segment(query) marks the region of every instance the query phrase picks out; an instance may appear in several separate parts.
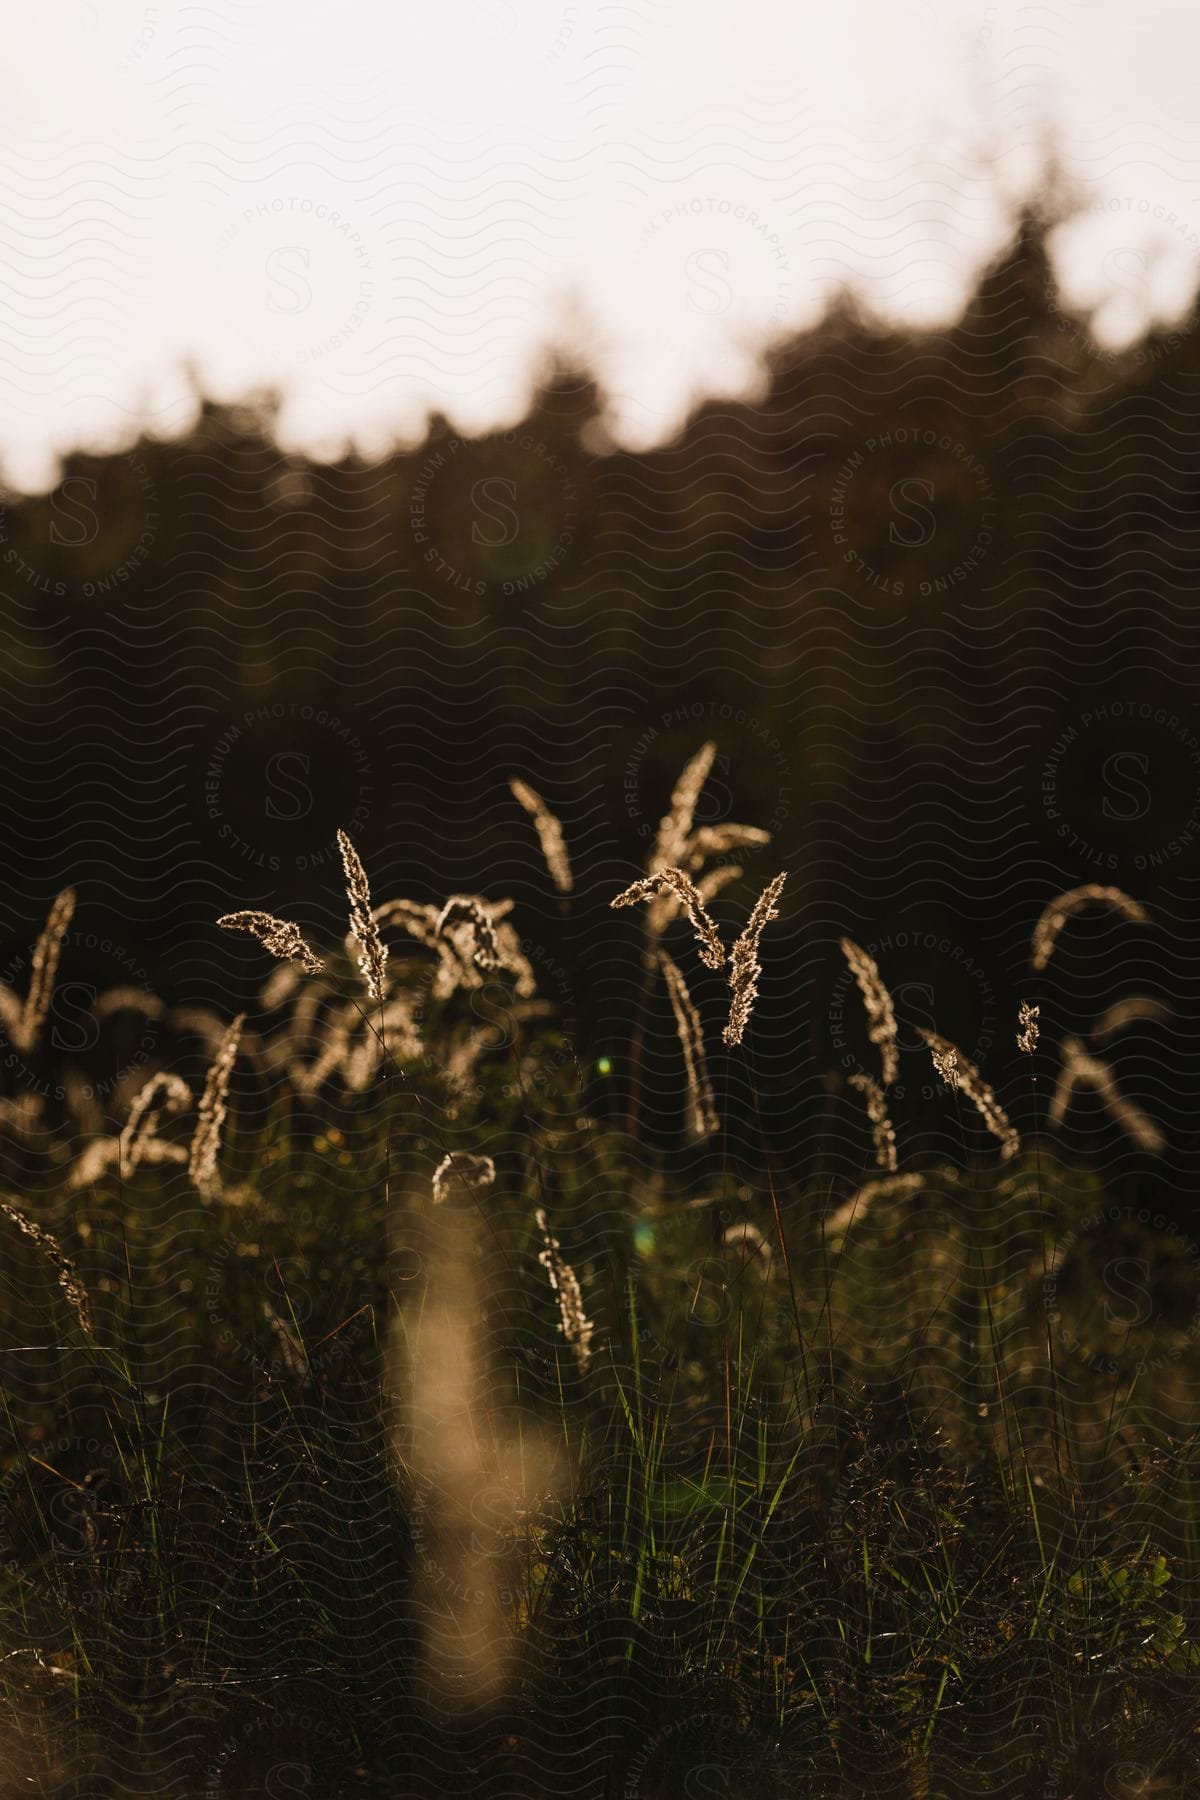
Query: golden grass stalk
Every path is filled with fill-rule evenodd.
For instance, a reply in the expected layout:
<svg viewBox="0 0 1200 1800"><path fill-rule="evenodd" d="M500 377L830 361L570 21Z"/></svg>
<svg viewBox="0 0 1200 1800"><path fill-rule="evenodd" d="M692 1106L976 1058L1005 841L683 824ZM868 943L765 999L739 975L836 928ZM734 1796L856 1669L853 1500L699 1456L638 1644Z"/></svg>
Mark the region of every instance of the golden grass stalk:
<svg viewBox="0 0 1200 1800"><path fill-rule="evenodd" d="M22 1009L22 1003L14 991L6 985L0 984L0 1027L11 1043L16 1044L14 1033L19 1032Z"/></svg>
<svg viewBox="0 0 1200 1800"><path fill-rule="evenodd" d="M120 1012L127 1011L140 1012L149 1020L158 1020L163 1018L167 1010L164 1002L147 989L127 986L114 986L97 997L90 1010L97 1021L104 1021Z"/></svg>
<svg viewBox="0 0 1200 1800"><path fill-rule="evenodd" d="M536 978L532 965L524 953L521 940L513 926L504 921L496 923L496 938L501 969L509 976L514 994L523 999L531 998L536 992ZM493 907L492 914L494 920L496 916Z"/></svg>
<svg viewBox="0 0 1200 1800"><path fill-rule="evenodd" d="M883 982L875 959L850 938L842 937L838 942L858 986L868 1018L868 1033L870 1040L880 1051L883 1085L888 1086L897 1080L899 1069L896 1019L890 994Z"/></svg>
<svg viewBox="0 0 1200 1800"><path fill-rule="evenodd" d="M939 1039L935 1042L931 1034L923 1034L929 1044L936 1073L943 1082L953 1091L957 1091L960 1084L957 1049L947 1040Z"/></svg>
<svg viewBox="0 0 1200 1800"><path fill-rule="evenodd" d="M76 1160L68 1177L67 1186L70 1191L76 1191L94 1184L117 1160L119 1139L111 1136L101 1136L89 1143Z"/></svg>
<svg viewBox="0 0 1200 1800"><path fill-rule="evenodd" d="M692 827L696 805L716 754L716 741L706 741L686 765L672 793L670 810L663 818L646 866L649 873L680 863Z"/></svg>
<svg viewBox="0 0 1200 1800"><path fill-rule="evenodd" d="M701 1023L683 975L677 964L661 951L658 958L671 1003L683 1056L688 1091L689 1123L694 1137L702 1138L719 1131L720 1125L708 1072Z"/></svg>
<svg viewBox="0 0 1200 1800"><path fill-rule="evenodd" d="M861 1222L876 1200L887 1198L907 1198L921 1191L924 1185L924 1177L912 1173L875 1180L865 1184L828 1218L825 1225L826 1242L836 1245L843 1239L853 1223Z"/></svg>
<svg viewBox="0 0 1200 1800"><path fill-rule="evenodd" d="M184 1005L170 1009L167 1015L167 1022L171 1030L181 1033L192 1034L200 1038L215 1052L223 1037L225 1029L225 1020L213 1009L203 1006ZM250 1042L244 1038L242 1048L249 1050Z"/></svg>
<svg viewBox="0 0 1200 1800"><path fill-rule="evenodd" d="M0 1211L14 1223L20 1231L35 1243L55 1270L60 1288L75 1314L81 1329L87 1337L93 1338L93 1324L89 1298L86 1289L73 1264L63 1251L59 1242L52 1234L36 1223L17 1207L6 1201L0 1201Z"/></svg>
<svg viewBox="0 0 1200 1800"><path fill-rule="evenodd" d="M68 886L56 897L33 955L29 988L22 1014L20 1048L27 1052L32 1051L37 1044L51 1002L64 939L76 906L76 890Z"/></svg>
<svg viewBox="0 0 1200 1800"><path fill-rule="evenodd" d="M459 953L456 934L453 930L445 937L438 931L441 908L400 898L383 903L374 909L373 917L380 929L395 925L438 956L439 965L433 988L434 998L447 998L462 985L476 986L480 985L470 961L470 951L465 951L466 961Z"/></svg>
<svg viewBox="0 0 1200 1800"><path fill-rule="evenodd" d="M20 1095L0 1100L0 1130L20 1141L32 1143L43 1126L42 1121L45 1108L45 1096L27 1092Z"/></svg>
<svg viewBox="0 0 1200 1800"><path fill-rule="evenodd" d="M564 894L572 892L574 883L560 821L550 812L541 796L524 782L515 778L509 782L510 789L517 801L532 818L549 871L558 891Z"/></svg>
<svg viewBox="0 0 1200 1800"><path fill-rule="evenodd" d="M464 1152L455 1152L447 1155L438 1166L432 1177L432 1197L434 1205L442 1205L448 1202L468 1203L495 1183L495 1163L490 1157Z"/></svg>
<svg viewBox="0 0 1200 1800"><path fill-rule="evenodd" d="M1148 923L1148 914L1141 904L1117 887L1088 883L1060 894L1045 909L1036 924L1031 941L1031 960L1034 971L1045 970L1063 927L1072 916L1090 905L1107 905L1134 923Z"/></svg>
<svg viewBox="0 0 1200 1800"><path fill-rule="evenodd" d="M1123 1095L1108 1064L1090 1054L1078 1038L1068 1036L1063 1043L1064 1061L1048 1114L1049 1125L1058 1128L1063 1124L1074 1092L1079 1086L1094 1090L1112 1117L1140 1147L1159 1154L1166 1148L1166 1138L1157 1125L1138 1107Z"/></svg>
<svg viewBox="0 0 1200 1800"><path fill-rule="evenodd" d="M494 920L489 907L476 896L455 893L448 898L438 917L437 930L439 937L449 938L459 949L462 937L452 935L452 927L466 927L471 959L478 968L489 973L503 966Z"/></svg>
<svg viewBox="0 0 1200 1800"><path fill-rule="evenodd" d="M1002 1160L1009 1160L1020 1151L1019 1136L991 1088L975 1065L949 1040L937 1034L921 1030L920 1035L930 1048L936 1071L951 1088L961 1088L979 1112L986 1127L1000 1142Z"/></svg>
<svg viewBox="0 0 1200 1800"><path fill-rule="evenodd" d="M328 1042L316 1057L307 1062L295 1057L290 1059L287 1066L288 1078L296 1093L309 1099L316 1094L341 1066L343 1054L341 1047Z"/></svg>
<svg viewBox="0 0 1200 1800"><path fill-rule="evenodd" d="M121 1138L97 1138L85 1150L70 1173L69 1189L88 1188L116 1163L121 1153ZM167 1143L161 1138L150 1138L142 1146L141 1163L186 1163L187 1151L181 1143Z"/></svg>
<svg viewBox="0 0 1200 1800"><path fill-rule="evenodd" d="M320 1027L318 1052L306 1062L293 1054L288 1057L287 1068L289 1079L298 1093L307 1096L315 1094L338 1069L343 1067L349 1049L352 1030L362 1022L362 1012L356 1001L351 1000L331 1010ZM293 1041L309 1031L316 1032L315 1017L306 1008L302 1018L299 1007L294 1021Z"/></svg>
<svg viewBox="0 0 1200 1800"><path fill-rule="evenodd" d="M361 860L348 835L339 828L337 838L343 861L347 897L350 902L350 927L360 949L359 967L364 977L369 998L376 1001L383 1001L386 985L386 968L388 953L372 911L369 883Z"/></svg>
<svg viewBox="0 0 1200 1800"><path fill-rule="evenodd" d="M773 1248L756 1225L748 1221L740 1221L728 1226L722 1234L722 1243L724 1247L742 1250L744 1260L748 1262L752 1260L759 1272L765 1276L769 1271L773 1256Z"/></svg>
<svg viewBox="0 0 1200 1800"><path fill-rule="evenodd" d="M573 1267L563 1258L559 1241L549 1232L545 1210L538 1208L535 1217L545 1243L538 1260L546 1270L551 1287L558 1301L560 1316L559 1330L575 1352L581 1370L586 1368L590 1359L594 1323L587 1317L579 1282Z"/></svg>
<svg viewBox="0 0 1200 1800"><path fill-rule="evenodd" d="M245 1017L239 1014L228 1028L217 1055L210 1067L198 1109L198 1119L189 1154L189 1175L198 1192L206 1199L217 1199L221 1190L218 1166L222 1129L227 1113L227 1092Z"/></svg>
<svg viewBox="0 0 1200 1800"><path fill-rule="evenodd" d="M384 1009L382 1017L382 1033L388 1046L389 1053L400 1060L415 1060L422 1055L423 1050L414 999L409 993L395 993ZM378 1037L372 1033L369 1038L379 1058L383 1056L383 1047Z"/></svg>
<svg viewBox="0 0 1200 1800"><path fill-rule="evenodd" d="M364 1023L356 1037L347 1036L341 1050L340 1063L346 1087L355 1092L365 1091L383 1059L385 1042L388 1055L398 1061L413 1060L421 1055L422 1047L415 1021L412 1003L408 996L394 996L384 1007L377 1029Z"/></svg>
<svg viewBox="0 0 1200 1800"><path fill-rule="evenodd" d="M179 1077L165 1072L155 1074L141 1088L131 1104L126 1123L117 1142L117 1157L123 1174L134 1170L143 1159L149 1142L155 1137L162 1114L177 1114L191 1105L193 1096L187 1084Z"/></svg>
<svg viewBox="0 0 1200 1800"><path fill-rule="evenodd" d="M471 1079L479 1060L486 1051L504 1041L504 1034L497 1026L471 1028L466 1037L440 1053L440 1076L451 1096L447 1109L448 1117L457 1117L458 1102L469 1095L471 1088Z"/></svg>
<svg viewBox="0 0 1200 1800"><path fill-rule="evenodd" d="M72 1168L67 1185L72 1192L92 1185L120 1160L120 1138L106 1135L95 1140L86 1147ZM184 1146L167 1142L154 1136L148 1136L142 1143L139 1153L139 1164L156 1165L167 1163L187 1163L188 1153Z"/></svg>
<svg viewBox="0 0 1200 1800"><path fill-rule="evenodd" d="M68 1187L72 1192L91 1185L116 1164L123 1178L144 1163L184 1162L188 1155L182 1146L163 1142L156 1135L163 1114L178 1114L192 1103L191 1091L182 1079L172 1074L160 1072L150 1076L131 1101L124 1128L119 1135L98 1136L88 1145L75 1162L68 1179ZM100 1123L98 1113L88 1107L89 1118L96 1124Z"/></svg>
<svg viewBox="0 0 1200 1800"><path fill-rule="evenodd" d="M295 995L301 984L304 972L294 962L285 962L273 969L259 991L260 1005L264 1011L273 1011Z"/></svg>
<svg viewBox="0 0 1200 1800"><path fill-rule="evenodd" d="M702 828L692 831L683 844L679 860L684 868L694 874L711 855L727 854L731 850L763 846L771 842L771 833L758 828L730 823Z"/></svg>
<svg viewBox="0 0 1200 1800"><path fill-rule="evenodd" d="M1031 1055L1035 1052L1039 1037L1039 1020L1040 1008L1022 1000L1019 1005L1018 1022L1020 1029L1016 1039L1017 1047L1022 1053Z"/></svg>
<svg viewBox="0 0 1200 1800"><path fill-rule="evenodd" d="M325 966L308 945L295 924L264 912L245 910L221 916L216 922L219 928L247 932L255 937L269 953L282 961L295 961L302 965L304 973L315 974L322 972Z"/></svg>
<svg viewBox="0 0 1200 1800"><path fill-rule="evenodd" d="M612 908L617 909L643 901L651 901L665 889L673 893L682 903L696 936L699 958L710 969L719 970L726 962L726 953L715 923L706 910L702 898L687 873L677 866L667 866L635 882L610 902Z"/></svg>
<svg viewBox="0 0 1200 1800"><path fill-rule="evenodd" d="M898 1166L895 1132L887 1110L886 1098L883 1089L870 1075L854 1074L849 1077L850 1085L863 1093L867 1105L868 1117L872 1127L873 1145L877 1166L895 1174Z"/></svg>
<svg viewBox="0 0 1200 1800"><path fill-rule="evenodd" d="M398 926L427 947L436 948L438 941L438 925L439 909L433 906L404 899L396 899L382 903L374 909L373 918L379 927Z"/></svg>
<svg viewBox="0 0 1200 1800"><path fill-rule="evenodd" d="M454 946L459 966L459 985L469 988L480 988L503 972L517 997L528 998L536 992L536 977L515 928L499 915L499 904L508 910L512 902L506 901L495 905L483 901L477 896L467 896L469 900L477 903L492 922L496 961L494 969L479 963L478 954L479 945L475 926L468 917L448 927L448 935ZM448 966L443 979L449 980ZM439 970L439 979L443 978L443 971ZM435 981L435 994L439 985Z"/></svg>
<svg viewBox="0 0 1200 1800"><path fill-rule="evenodd" d="M1096 1041L1103 1042L1133 1023L1144 1022L1164 1023L1172 1017L1172 1010L1166 1003L1148 996L1134 995L1117 1002L1106 1010L1095 1023L1089 1035Z"/></svg>
<svg viewBox="0 0 1200 1800"><path fill-rule="evenodd" d="M500 970L509 974L515 994L527 998L536 991L536 978L515 929L506 921L513 904L509 898L487 901L477 895L456 895L442 908L399 898L376 907L373 918L380 927L397 926L438 955L439 962L431 990L434 999L447 999L460 989L478 990ZM489 950L496 960L488 962Z"/></svg>
<svg viewBox="0 0 1200 1800"><path fill-rule="evenodd" d="M318 1017L322 1007L330 997L331 989L327 981L320 980L306 983L297 996L288 1025L288 1038L291 1045L316 1035L318 1030ZM359 1016L359 1010L352 1001L346 1001L342 1009L346 1016Z"/></svg>
<svg viewBox="0 0 1200 1800"><path fill-rule="evenodd" d="M696 883L696 890L702 902L706 905L722 891L742 878L744 874L743 866L733 864L725 864L717 867L701 877Z"/></svg>
<svg viewBox="0 0 1200 1800"><path fill-rule="evenodd" d="M723 1033L724 1040L728 1045L741 1044L756 999L761 968L757 955L762 932L767 923L779 916L777 903L786 879L786 872L780 872L765 888L757 901L746 926L731 952L729 978L731 993L730 1015Z"/></svg>
<svg viewBox="0 0 1200 1800"><path fill-rule="evenodd" d="M745 870L739 865L727 864L718 866L695 880L695 892L706 909L711 901L726 888L742 878ZM670 889L664 889L650 903L647 915L647 930L652 939L660 938L667 926L679 915L681 905L678 895ZM646 957L647 966L654 966L654 953L652 949Z"/></svg>
<svg viewBox="0 0 1200 1800"><path fill-rule="evenodd" d="M143 1150L142 1157L143 1162L157 1165L167 1162L186 1163L188 1156L187 1150L181 1145L167 1142L157 1138L151 1138Z"/></svg>
<svg viewBox="0 0 1200 1800"><path fill-rule="evenodd" d="M19 1004L9 990L4 989L5 1003L0 1012L13 1047L24 1054L31 1054L37 1047L54 992L55 980L66 933L75 910L76 894L72 887L66 887L55 899L32 955L29 986L24 1001Z"/></svg>

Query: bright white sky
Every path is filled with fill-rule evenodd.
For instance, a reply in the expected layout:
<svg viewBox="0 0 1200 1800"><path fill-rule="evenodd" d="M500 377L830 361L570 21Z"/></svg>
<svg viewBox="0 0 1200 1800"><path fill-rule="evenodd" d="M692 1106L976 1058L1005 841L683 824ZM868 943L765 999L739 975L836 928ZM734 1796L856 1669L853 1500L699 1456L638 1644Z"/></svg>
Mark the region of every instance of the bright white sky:
<svg viewBox="0 0 1200 1800"><path fill-rule="evenodd" d="M280 384L284 442L322 455L419 438L433 408L467 431L513 422L523 413L539 359L552 344L584 345L607 393L614 436L639 447L670 436L702 394L750 392L764 340L813 321L840 285L853 284L870 310L916 323L952 317L978 269L1005 239L1015 200L1039 186L1049 144L1090 210L1062 239L1063 270L1073 303L1111 346L1187 307L1200 270L1200 0L995 0L351 0L35 0L7 0L5 105L0 124L0 473L28 488L49 486L64 448L130 442L144 421L166 436L187 426L197 383L224 399Z"/></svg>

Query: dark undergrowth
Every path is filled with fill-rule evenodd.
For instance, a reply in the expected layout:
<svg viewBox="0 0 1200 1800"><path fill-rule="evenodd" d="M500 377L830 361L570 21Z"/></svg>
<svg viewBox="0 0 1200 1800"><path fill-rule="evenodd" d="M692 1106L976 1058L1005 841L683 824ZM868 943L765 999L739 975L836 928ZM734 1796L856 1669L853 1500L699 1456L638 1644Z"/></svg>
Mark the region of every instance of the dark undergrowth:
<svg viewBox="0 0 1200 1800"><path fill-rule="evenodd" d="M487 985L472 992L466 1056L449 992L425 995L401 1051L353 1061L344 1006L358 979L350 964L329 983L339 1014L297 1009L280 1039L268 1007L246 1032L216 1179L198 1178L182 1111L155 1120L156 1161L129 1133L107 1169L80 1165L76 1127L10 1134L0 1336L3 1442L0 1626L6 1795L313 1795L691 1797L1077 1796L1188 1793L1200 1785L1200 1520L1196 1451L1200 1271L1196 1247L1168 1220L1112 1201L1103 1179L1034 1131L1012 1156L957 1112L957 1157L940 1142L846 1185L783 1169L763 1138L654 1144L598 1094L552 1012ZM343 1045L346 1083L310 1078L312 1041ZM492 1159L485 1173L438 1187L450 1155ZM419 965L392 961L396 992L420 990Z"/></svg>

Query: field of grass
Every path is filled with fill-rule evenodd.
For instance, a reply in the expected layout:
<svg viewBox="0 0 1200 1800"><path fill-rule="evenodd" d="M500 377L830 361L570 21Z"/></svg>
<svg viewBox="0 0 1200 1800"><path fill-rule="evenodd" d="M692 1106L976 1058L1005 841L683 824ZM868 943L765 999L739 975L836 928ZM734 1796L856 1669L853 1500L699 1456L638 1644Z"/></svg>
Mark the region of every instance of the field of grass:
<svg viewBox="0 0 1200 1800"><path fill-rule="evenodd" d="M892 1172L886 1119L850 1191L780 1168L767 1143L733 1144L704 1061L741 1056L753 1082L753 1025L727 1050L689 1037L686 993L698 946L672 895L624 916L657 998L663 945L683 975L676 1150L642 1141L632 1054L628 1109L597 1105L597 1065L536 990L536 963L499 908L443 914L372 906L348 869L358 942L322 947L319 975L246 942L267 983L252 1020L182 1020L175 1089L141 1067L102 1100L36 1032L37 986L54 991L52 930L4 1013L9 1070L45 1069L61 1116L26 1110L15 1075L6 1115L1 1313L0 1621L5 1795L394 1796L799 1797L1137 1796L1200 1791L1200 1506L1196 1458L1200 1251L1174 1223L1116 1201L1094 1171L1065 1159L1047 1122L1018 1145L981 1112L973 1071L944 1092L962 1155L917 1154ZM136 995L99 1005L116 1059L137 1042ZM688 860L690 813L677 791L675 863ZM1044 1044L1022 1060L1024 1083L1057 1070ZM875 1095L886 1100L886 1019Z"/></svg>

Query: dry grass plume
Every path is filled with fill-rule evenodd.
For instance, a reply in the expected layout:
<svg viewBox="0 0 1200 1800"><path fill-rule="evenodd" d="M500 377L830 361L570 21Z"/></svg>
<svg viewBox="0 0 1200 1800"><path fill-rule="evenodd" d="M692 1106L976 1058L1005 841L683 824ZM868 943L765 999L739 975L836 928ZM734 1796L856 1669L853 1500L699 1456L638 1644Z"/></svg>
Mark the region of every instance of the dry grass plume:
<svg viewBox="0 0 1200 1800"><path fill-rule="evenodd" d="M723 1033L724 1041L730 1045L741 1044L756 999L761 966L758 960L759 941L766 924L779 916L777 905L786 877L786 872L780 872L765 888L754 907L747 925L733 947L730 958L730 977L731 1000L729 1018Z"/></svg>
<svg viewBox="0 0 1200 1800"><path fill-rule="evenodd" d="M890 994L883 982L875 959L850 938L844 936L838 942L858 986L868 1018L868 1036L880 1053L883 1085L890 1086L897 1080L899 1070L896 1020Z"/></svg>
<svg viewBox="0 0 1200 1800"><path fill-rule="evenodd" d="M1042 971L1048 965L1061 931L1070 918L1088 906L1103 905L1116 910L1132 923L1148 923L1148 914L1141 904L1117 887L1088 883L1058 895L1044 910L1037 922L1031 939L1031 960L1034 971Z"/></svg>
<svg viewBox="0 0 1200 1800"><path fill-rule="evenodd" d="M359 966L365 981L369 998L381 1002L385 996L388 951L372 913L370 889L365 870L357 851L346 833L339 828L336 838L342 855L347 897L350 902L350 928L360 950Z"/></svg>
<svg viewBox="0 0 1200 1800"><path fill-rule="evenodd" d="M524 782L514 777L509 784L511 792L533 821L547 866L556 887L560 893L568 894L573 891L574 882L561 825L558 819L550 812L541 796Z"/></svg>

